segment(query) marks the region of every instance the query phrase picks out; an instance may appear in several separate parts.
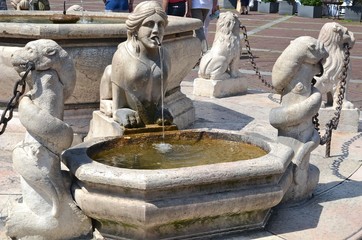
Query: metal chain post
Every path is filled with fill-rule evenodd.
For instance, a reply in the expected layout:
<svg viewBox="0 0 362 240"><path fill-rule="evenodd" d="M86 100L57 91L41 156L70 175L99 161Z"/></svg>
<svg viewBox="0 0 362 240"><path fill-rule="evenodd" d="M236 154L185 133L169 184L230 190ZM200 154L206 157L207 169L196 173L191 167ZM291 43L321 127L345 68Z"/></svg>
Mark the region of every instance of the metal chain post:
<svg viewBox="0 0 362 240"><path fill-rule="evenodd" d="M20 97L24 94L26 86L25 80L29 73L29 72L35 68L35 64L32 62L28 62L26 65L27 69L25 73L21 79L16 82L13 91L13 96L9 101L7 105L5 110L3 112L0 119L0 135L2 135L5 131L8 122L12 119L13 115L13 111L17 106L19 102Z"/></svg>
<svg viewBox="0 0 362 240"><path fill-rule="evenodd" d="M332 131L337 129L339 122L340 117L344 98L346 89L345 88L347 81L347 73L350 61L350 55L349 48L348 44L344 44L344 49L345 55L343 69L341 74L339 77L340 81L338 87L339 87L339 91L336 109L335 116L324 126L326 126L325 133L320 139L320 145L322 145L326 144L326 150L325 155L326 157L330 157L330 148L332 136ZM318 112L313 118L313 122L317 131L319 131L319 127Z"/></svg>

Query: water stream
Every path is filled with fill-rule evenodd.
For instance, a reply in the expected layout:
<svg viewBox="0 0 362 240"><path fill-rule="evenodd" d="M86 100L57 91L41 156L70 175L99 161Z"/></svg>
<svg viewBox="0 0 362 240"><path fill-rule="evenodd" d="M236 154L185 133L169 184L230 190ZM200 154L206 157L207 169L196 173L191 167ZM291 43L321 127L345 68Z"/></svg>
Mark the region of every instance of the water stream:
<svg viewBox="0 0 362 240"><path fill-rule="evenodd" d="M84 14L83 0L80 0L82 11L81 9L82 15L80 21L80 23L89 23L86 19L85 21Z"/></svg>
<svg viewBox="0 0 362 240"><path fill-rule="evenodd" d="M160 78L161 84L160 83L161 89L161 111L162 131L162 141L161 143L153 144L153 147L158 151L161 153L166 153L171 151L172 149L172 145L164 142L165 137L165 133L164 114L164 69L163 60L164 62L163 53L163 48L160 41L158 37L154 37L155 41L157 42L159 55L160 64L161 74L161 80Z"/></svg>

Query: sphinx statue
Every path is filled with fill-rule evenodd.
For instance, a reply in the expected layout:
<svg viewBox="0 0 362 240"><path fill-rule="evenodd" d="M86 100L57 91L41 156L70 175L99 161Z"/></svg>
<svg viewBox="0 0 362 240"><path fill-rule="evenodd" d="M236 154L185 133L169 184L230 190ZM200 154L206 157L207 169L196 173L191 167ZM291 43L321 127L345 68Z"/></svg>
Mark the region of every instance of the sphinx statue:
<svg viewBox="0 0 362 240"><path fill-rule="evenodd" d="M323 71L322 62L328 55L322 44L317 39L307 36L303 36L292 41L279 57L273 67L272 74L272 83L276 91L280 94L282 99L281 106L271 110L270 115L270 124L278 130L278 141L289 146L294 150L293 167L293 180L292 184L284 197L284 201L299 201L310 197L319 180L319 170L314 166L309 163L311 151L315 149L319 144L320 140L319 134L315 129L312 120L313 116L317 113L320 107L322 99L321 94L318 89L311 84L315 75L320 75Z"/></svg>
<svg viewBox="0 0 362 240"><path fill-rule="evenodd" d="M181 109L185 109L180 104L190 102L187 104L183 104L188 106L191 101L185 101L185 97L179 98L181 92L172 83L173 79L168 77L171 70L171 59L167 50L162 43L166 27L168 23L168 18L161 5L155 1L146 1L137 5L126 21L127 35L127 40L119 44L117 50L113 56L112 63L105 68L100 85L100 111L94 111L88 134L85 139L86 141L95 137L112 136L119 136L124 135L126 131L135 128L149 128L156 129L161 126L170 125L171 128L175 128L174 121L174 113L178 111L175 104L171 104L166 107L163 100L170 84L172 88L177 90L169 95L177 95L172 101L175 102L181 99L180 103L176 106Z"/></svg>
<svg viewBox="0 0 362 240"><path fill-rule="evenodd" d="M26 129L25 139L13 149L13 162L14 170L20 174L22 193L22 202L13 204L9 212L9 216L6 222L6 231L8 236L14 239L34 239L38 240L53 239L79 239L90 234L92 228L90 219L82 213L73 200L70 191L70 181L66 181L65 174L61 171L60 154L66 149L70 147L73 139L73 132L71 127L63 121L64 102L74 91L76 77L75 68L72 58L53 40L42 39L30 42L23 48L16 50L12 56L12 63L15 69L22 75L28 63L34 63L34 68L27 82L30 89L19 102L19 119Z"/></svg>
<svg viewBox="0 0 362 240"><path fill-rule="evenodd" d="M119 45L112 59L112 64L107 67L101 80L100 92L101 106L101 112L111 117L121 125L129 128L142 127L147 124L160 123L161 119L161 96L165 96L165 90L167 87L167 80L170 67L170 58L167 50L160 46L163 39L165 28L168 22L166 13L163 10L161 5L155 1L141 2L129 16L126 21L127 33L127 40ZM168 124L172 123L172 115L164 108L165 116L165 123ZM107 104L107 100L111 100L111 104Z"/></svg>

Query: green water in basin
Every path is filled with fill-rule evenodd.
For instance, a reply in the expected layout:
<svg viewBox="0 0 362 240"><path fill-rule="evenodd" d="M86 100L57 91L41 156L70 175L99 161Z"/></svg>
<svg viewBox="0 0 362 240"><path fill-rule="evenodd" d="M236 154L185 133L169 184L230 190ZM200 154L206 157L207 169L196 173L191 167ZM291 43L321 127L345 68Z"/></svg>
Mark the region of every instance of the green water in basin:
<svg viewBox="0 0 362 240"><path fill-rule="evenodd" d="M187 167L225 162L229 162L252 159L266 155L266 151L257 146L243 142L223 139L216 139L206 135L199 137L171 137L166 135L164 142L160 137L155 138L142 138L138 139L130 137L126 137L105 146L100 147L99 151L95 150L98 147L94 147L90 156L92 159L104 164L116 167L132 169L165 169ZM171 149L166 149L166 151L158 151L159 143L171 144Z"/></svg>

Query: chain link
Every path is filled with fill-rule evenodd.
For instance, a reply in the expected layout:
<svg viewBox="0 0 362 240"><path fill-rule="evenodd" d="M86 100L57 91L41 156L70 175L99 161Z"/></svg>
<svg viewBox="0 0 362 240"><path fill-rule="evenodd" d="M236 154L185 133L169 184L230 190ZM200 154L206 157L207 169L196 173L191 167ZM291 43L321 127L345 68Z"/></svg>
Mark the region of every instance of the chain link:
<svg viewBox="0 0 362 240"><path fill-rule="evenodd" d="M248 38L246 27L243 25L240 26L241 30L242 28L243 37L244 35L245 46L248 53L249 58L253 68L260 81L266 86L271 89L274 89L274 87L264 79L259 70L257 66L256 65L253 54L252 55L250 44Z"/></svg>
<svg viewBox="0 0 362 240"><path fill-rule="evenodd" d="M346 89L347 77L347 73L350 61L350 54L349 50L350 48L348 44L344 44L344 51L345 55L343 63L343 68L341 73L339 77L339 92L337 101L336 112L334 113L334 117L328 122L326 124L325 134L320 138L320 145L322 145L326 144L326 157L330 157L330 147L332 136L332 131L337 129L338 126L344 99ZM318 118L319 114L317 113L313 118L313 122L315 126L315 128L319 133L319 126L320 126Z"/></svg>
<svg viewBox="0 0 362 240"><path fill-rule="evenodd" d="M0 135L2 135L5 131L8 122L12 119L14 110L17 106L19 102L20 97L24 94L26 87L25 79L31 70L35 69L35 64L32 62L28 62L26 65L27 69L25 73L22 78L15 83L13 90L13 95L9 101L7 105L5 110L3 112L0 119Z"/></svg>

